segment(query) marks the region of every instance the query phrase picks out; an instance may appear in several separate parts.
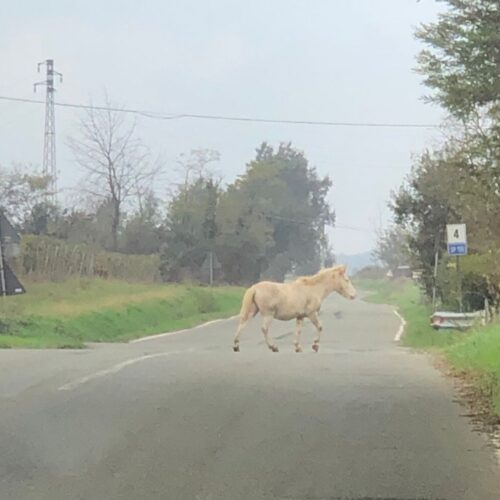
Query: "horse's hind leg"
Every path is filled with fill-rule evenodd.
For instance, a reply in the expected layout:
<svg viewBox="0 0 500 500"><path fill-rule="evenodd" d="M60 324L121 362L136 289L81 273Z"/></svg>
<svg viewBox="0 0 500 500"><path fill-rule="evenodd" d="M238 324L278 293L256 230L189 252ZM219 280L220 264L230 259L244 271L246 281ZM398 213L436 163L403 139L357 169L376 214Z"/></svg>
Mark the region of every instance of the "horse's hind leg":
<svg viewBox="0 0 500 500"><path fill-rule="evenodd" d="M233 342L233 351L238 353L240 349L239 344L239 339L242 331L251 319L258 313L258 309L254 302L252 303L247 310L240 313L240 318L239 323L236 334L235 334Z"/></svg>
<svg viewBox="0 0 500 500"><path fill-rule="evenodd" d="M244 329L248 322L250 318L249 318L245 320L240 319L240 320L237 331L234 337L233 344L233 351L235 352L239 352L240 348L239 343L240 343L239 338L242 331Z"/></svg>
<svg viewBox="0 0 500 500"><path fill-rule="evenodd" d="M294 340L295 352L299 353L302 352L302 347L300 344L300 337L302 328L303 320L302 318L297 318L296 323L296 327L295 336Z"/></svg>
<svg viewBox="0 0 500 500"><path fill-rule="evenodd" d="M264 317L262 325L262 332L264 336L266 344L271 351L274 352L279 352L279 350L277 346L272 342L272 338L270 341L269 330L269 328L273 318L272 316L266 316L268 317Z"/></svg>
<svg viewBox="0 0 500 500"><path fill-rule="evenodd" d="M313 324L316 328L317 330L317 334L313 341L312 349L316 352L318 352L321 335L323 328L319 319L318 316L317 312L315 312L308 316L308 317Z"/></svg>

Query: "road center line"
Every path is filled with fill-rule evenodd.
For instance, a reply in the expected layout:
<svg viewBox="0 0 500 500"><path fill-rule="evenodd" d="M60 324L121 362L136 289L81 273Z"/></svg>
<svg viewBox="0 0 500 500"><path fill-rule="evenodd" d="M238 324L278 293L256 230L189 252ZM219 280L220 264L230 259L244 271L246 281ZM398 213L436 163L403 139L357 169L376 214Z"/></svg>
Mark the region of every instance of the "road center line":
<svg viewBox="0 0 500 500"><path fill-rule="evenodd" d="M59 391L71 391L89 382L109 375L118 373L125 368L147 360L162 357L166 357L171 355L191 352L195 349L187 349L189 350L164 352L140 356L141 357L134 358L121 362L110 367L99 371L63 385L58 388Z"/></svg>
<svg viewBox="0 0 500 500"><path fill-rule="evenodd" d="M397 312L399 311L393 310L394 314L399 318L401 323L400 324L399 328L394 338L394 342L399 342L404 332L405 327L407 323L406 322L404 318Z"/></svg>
<svg viewBox="0 0 500 500"><path fill-rule="evenodd" d="M227 322L233 320L240 315L236 315L229 318L219 319L210 321L196 326L192 328L184 329L176 331L157 334L149 336L143 337L130 341L130 343L138 343L161 338L168 337L207 327L208 326L222 322Z"/></svg>

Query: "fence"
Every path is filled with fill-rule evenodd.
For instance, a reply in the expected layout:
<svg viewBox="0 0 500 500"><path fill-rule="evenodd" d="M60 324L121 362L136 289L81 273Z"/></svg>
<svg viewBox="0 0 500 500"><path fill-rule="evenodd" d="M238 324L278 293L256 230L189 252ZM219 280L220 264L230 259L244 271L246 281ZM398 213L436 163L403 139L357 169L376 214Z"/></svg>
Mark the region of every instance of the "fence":
<svg viewBox="0 0 500 500"><path fill-rule="evenodd" d="M15 259L13 265L19 275L26 277L33 281L60 281L70 277L98 277L131 281L155 281L160 279L159 270L159 255L129 255L104 251L84 244L69 244L65 241L43 236L26 235L22 237L20 254Z"/></svg>

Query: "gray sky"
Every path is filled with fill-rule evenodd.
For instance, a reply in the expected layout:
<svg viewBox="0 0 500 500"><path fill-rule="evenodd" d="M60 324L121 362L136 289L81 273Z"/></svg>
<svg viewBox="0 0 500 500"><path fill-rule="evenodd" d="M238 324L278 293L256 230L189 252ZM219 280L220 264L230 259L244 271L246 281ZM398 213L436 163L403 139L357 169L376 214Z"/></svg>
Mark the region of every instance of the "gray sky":
<svg viewBox="0 0 500 500"><path fill-rule="evenodd" d="M413 28L421 22L435 19L441 6L432 0L181 0L118 1L4 0L0 20L0 94L33 98L33 82L44 77L36 73L36 63L52 57L65 78L55 98L69 102L98 102L105 89L112 101L130 107L174 113L224 114L286 119L365 122L440 123L442 111L421 101L426 90L413 70L420 44L413 39ZM161 154L173 170L178 154L200 147L219 150L222 158L217 168L227 182L242 172L260 142L292 141L322 173L330 175L335 183L330 199L337 212L337 225L367 228L364 232L338 228L330 234L335 251L349 253L372 249L375 228L390 219L386 205L391 189L397 188L409 170L412 156L439 139L438 131L422 129L353 128L201 121L197 120L164 121L140 119L139 133L155 154ZM16 162L41 165L44 116L43 106L0 101L0 165ZM56 114L60 186L74 185L81 175L65 143L68 136L75 131L77 111L58 108Z"/></svg>

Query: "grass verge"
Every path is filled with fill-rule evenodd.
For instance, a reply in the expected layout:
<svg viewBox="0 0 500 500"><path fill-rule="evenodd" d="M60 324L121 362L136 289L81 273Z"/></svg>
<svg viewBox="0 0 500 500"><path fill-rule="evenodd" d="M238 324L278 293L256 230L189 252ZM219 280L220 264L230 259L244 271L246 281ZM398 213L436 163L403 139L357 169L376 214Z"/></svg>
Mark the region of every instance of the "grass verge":
<svg viewBox="0 0 500 500"><path fill-rule="evenodd" d="M482 395L483 395L491 401L494 410L500 421L500 324L495 323L470 334L446 349L445 355L459 375L465 376L472 381Z"/></svg>
<svg viewBox="0 0 500 500"><path fill-rule="evenodd" d="M430 308L422 301L420 291L414 283L408 280L362 280L356 284L361 289L369 293L365 300L372 302L391 304L396 306L407 322L406 330L402 340L403 345L430 350L436 350L443 355L453 370L454 374L466 379L473 383L478 392L490 402L496 415L500 417L500 322L466 332L446 331L436 331L430 327L429 322Z"/></svg>
<svg viewBox="0 0 500 500"><path fill-rule="evenodd" d="M0 348L19 347L42 348L81 348L88 342L106 342L125 341L147 335L191 327L208 320L230 316L239 310L243 290L236 287L209 288L183 285L135 284L117 281L93 280L72 280L62 283L27 284L27 295L3 298L0 308Z"/></svg>

